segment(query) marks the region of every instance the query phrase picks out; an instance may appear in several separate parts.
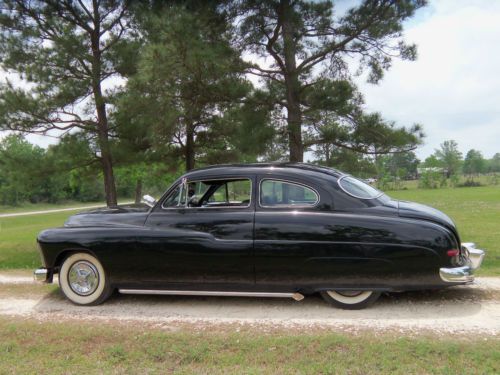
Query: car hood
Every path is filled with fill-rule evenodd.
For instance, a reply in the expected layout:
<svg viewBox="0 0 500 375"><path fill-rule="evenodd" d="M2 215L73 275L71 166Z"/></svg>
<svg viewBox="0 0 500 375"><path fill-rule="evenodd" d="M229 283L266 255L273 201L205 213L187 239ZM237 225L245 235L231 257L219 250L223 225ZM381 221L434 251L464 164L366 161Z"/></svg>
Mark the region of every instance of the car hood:
<svg viewBox="0 0 500 375"><path fill-rule="evenodd" d="M432 207L417 203L413 202L405 201L398 201L398 214L400 217L409 218L421 219L434 222L443 226L449 229L458 237L456 226L449 216L438 210Z"/></svg>
<svg viewBox="0 0 500 375"><path fill-rule="evenodd" d="M64 225L67 227L84 226L102 226L143 225L149 212L150 208L146 205L139 204L141 205L123 205L115 207L103 207L81 212L68 218Z"/></svg>

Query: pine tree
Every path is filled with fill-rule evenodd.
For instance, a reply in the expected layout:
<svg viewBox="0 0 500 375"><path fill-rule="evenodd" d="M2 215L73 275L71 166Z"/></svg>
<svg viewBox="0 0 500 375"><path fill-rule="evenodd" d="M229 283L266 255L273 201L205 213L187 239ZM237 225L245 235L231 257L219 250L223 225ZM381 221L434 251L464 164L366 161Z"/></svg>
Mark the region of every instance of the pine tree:
<svg viewBox="0 0 500 375"><path fill-rule="evenodd" d="M146 151L160 155L164 160L174 164L180 164L175 160L183 160L185 169L190 170L197 164L208 164L245 160L266 145L262 133L256 131L266 126L267 110L258 92L252 93L252 85L244 76L244 65L238 52L229 45L229 26L210 4L199 4L195 8L177 4L167 4L161 7L138 14L138 29L143 38L136 74L131 76L124 91L117 98L116 122L120 124L120 138ZM245 131L257 133L250 137Z"/></svg>
<svg viewBox="0 0 500 375"><path fill-rule="evenodd" d="M337 15L332 1L273 0L269 1L241 0L233 8L239 32L235 42L261 59L256 59L248 71L262 78L268 90L274 94L274 104L286 113L286 127L290 161L302 161L304 152L310 147L326 143L363 153L383 153L414 149L423 135L420 126L416 125L408 129L395 127L393 123L384 121L379 114L365 114L362 107L363 101L352 79L351 61L358 61L358 71L368 70L368 82L377 83L389 67L393 58L412 60L416 58L416 46L406 44L402 37L402 23L414 15L414 11L426 3L422 0L365 0L342 15Z"/></svg>
<svg viewBox="0 0 500 375"><path fill-rule="evenodd" d="M114 77L120 76L120 64L128 59L122 55L130 52L124 41L129 29L125 1L98 1L45 0L29 2L22 0L2 0L1 5L0 59L2 69L18 75L21 83L9 82L0 88L0 126L4 129L33 133L59 135L74 131L81 131L89 134L100 148L96 156L100 161L103 172L107 206L116 206L117 200L110 141L113 130L108 121L108 99L103 86Z"/></svg>

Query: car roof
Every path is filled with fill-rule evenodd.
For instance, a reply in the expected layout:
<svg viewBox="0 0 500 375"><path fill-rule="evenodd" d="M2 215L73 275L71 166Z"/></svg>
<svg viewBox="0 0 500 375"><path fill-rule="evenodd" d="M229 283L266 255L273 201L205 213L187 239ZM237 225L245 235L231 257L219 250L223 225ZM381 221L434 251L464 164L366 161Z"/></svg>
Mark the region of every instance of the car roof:
<svg viewBox="0 0 500 375"><path fill-rule="evenodd" d="M203 177L203 178L220 176L225 175L238 175L243 173L256 174L268 173L272 171L274 173L280 172L284 174L288 173L299 176L300 175L305 177L313 175L316 177L333 177L338 178L345 174L335 169L312 164L304 163L277 162L273 163L259 163L237 164L227 164L215 165L198 169L192 170L186 173L183 177L192 178Z"/></svg>

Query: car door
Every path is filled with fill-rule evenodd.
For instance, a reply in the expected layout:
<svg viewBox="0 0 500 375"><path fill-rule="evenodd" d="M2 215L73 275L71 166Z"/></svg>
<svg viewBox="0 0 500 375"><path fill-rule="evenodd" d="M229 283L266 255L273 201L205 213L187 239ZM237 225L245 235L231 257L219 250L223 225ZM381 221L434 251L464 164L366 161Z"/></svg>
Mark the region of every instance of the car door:
<svg viewBox="0 0 500 375"><path fill-rule="evenodd" d="M378 252L384 251L385 243L375 243L390 235L378 219L374 224L373 218L348 212L336 211L322 208L328 199L328 192L310 183L265 176L260 181L255 220L255 239L254 243L256 286L261 287L285 289L309 288L313 290L326 285L360 285L364 282L374 286L373 280L381 275L388 275L393 271L391 262L377 256Z"/></svg>
<svg viewBox="0 0 500 375"><path fill-rule="evenodd" d="M318 267L314 260L319 257L324 256L323 252L325 248L321 243L325 231L323 223L318 222L318 212L316 208L320 200L319 192L312 187L300 182L284 178L272 177L265 177L260 180L255 222L255 241L254 245L255 261L256 286L263 287L289 288L293 289L298 285L305 285L311 281L318 278L323 271Z"/></svg>
<svg viewBox="0 0 500 375"><path fill-rule="evenodd" d="M154 258L154 264L149 273L148 281L162 283L176 283L201 284L208 289L233 289L239 286L252 286L254 282L253 253L254 207L254 190L255 178L251 176L188 180L182 181L149 216L145 224L149 231L148 238L142 241L142 251L145 256Z"/></svg>

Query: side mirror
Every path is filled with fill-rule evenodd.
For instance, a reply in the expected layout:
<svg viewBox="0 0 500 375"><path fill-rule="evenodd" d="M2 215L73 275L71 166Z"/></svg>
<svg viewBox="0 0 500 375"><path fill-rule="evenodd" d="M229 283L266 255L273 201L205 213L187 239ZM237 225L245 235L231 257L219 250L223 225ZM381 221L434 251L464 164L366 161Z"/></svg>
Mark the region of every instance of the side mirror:
<svg viewBox="0 0 500 375"><path fill-rule="evenodd" d="M156 199L149 195L144 195L142 198L142 202L146 204L147 206L152 207L157 203Z"/></svg>

